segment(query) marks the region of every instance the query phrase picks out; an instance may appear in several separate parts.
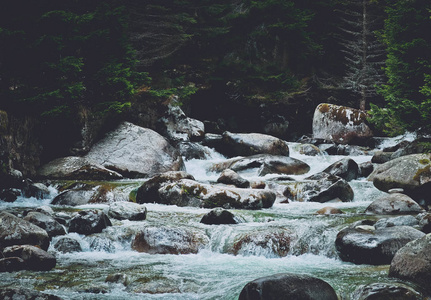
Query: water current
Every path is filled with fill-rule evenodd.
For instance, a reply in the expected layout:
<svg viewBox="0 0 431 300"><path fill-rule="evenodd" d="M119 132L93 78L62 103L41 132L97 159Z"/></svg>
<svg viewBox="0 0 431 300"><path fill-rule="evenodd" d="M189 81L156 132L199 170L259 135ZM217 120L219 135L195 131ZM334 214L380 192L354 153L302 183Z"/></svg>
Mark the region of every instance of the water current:
<svg viewBox="0 0 431 300"><path fill-rule="evenodd" d="M357 265L341 261L336 253L334 243L337 233L352 222L366 218L378 218L363 214L366 207L382 193L363 177L350 182L355 194L354 201L347 203L337 202L331 203L291 202L283 205L278 199L272 208L259 210L230 210L244 222L236 225L206 225L198 222L209 209L170 206L157 204L147 204L148 213L146 221L120 221L112 220L113 224L101 233L88 236L72 233L68 235L79 240L84 251L65 254L57 252L52 246L56 238L51 243L50 250L57 256L57 267L47 272L24 271L1 274L0 287L13 286L29 287L68 299L236 299L247 282L263 276L286 272L307 274L327 281L343 299L349 299L349 294L360 285L375 282L390 282L387 276L388 266ZM132 237L141 229L148 226L182 228L208 235L209 243L196 254L179 255L139 253L131 249ZM220 174L207 171L211 163L223 160L223 156L213 151L208 160L191 160L186 162L187 171L200 182L214 182ZM295 178L300 179L320 171L346 156L304 156L291 149L291 156L308 163L311 167L310 173ZM14 203L0 202L0 209L36 207L49 204L52 199L38 200L31 198L20 198ZM337 207L346 213L338 215L315 215L316 211L325 206ZM250 180L269 180L272 176L258 177L255 169L239 175ZM128 284L105 282L107 275L122 274ZM247 235L253 235L256 242L243 244L240 248L234 246L238 239ZM282 237L285 232L289 233L290 247L286 248L275 237ZM370 161L371 156L350 156L358 163ZM97 208L107 209L108 205L81 205L79 209ZM73 209L57 206L51 206L56 212ZM142 181L131 181L130 189L140 185ZM52 188L52 198L57 193Z"/></svg>

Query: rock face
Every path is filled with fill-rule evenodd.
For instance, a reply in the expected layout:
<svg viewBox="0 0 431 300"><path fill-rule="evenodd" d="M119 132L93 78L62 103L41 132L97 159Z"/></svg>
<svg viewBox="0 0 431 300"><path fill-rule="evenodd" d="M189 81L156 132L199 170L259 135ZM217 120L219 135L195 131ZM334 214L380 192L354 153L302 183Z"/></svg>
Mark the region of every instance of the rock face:
<svg viewBox="0 0 431 300"><path fill-rule="evenodd" d="M170 145L167 140L153 130L140 127L124 121L118 128L106 135L104 139L95 144L86 156L86 158L111 170L116 171L126 177L147 177L161 172L182 170L185 168L182 160L177 150Z"/></svg>
<svg viewBox="0 0 431 300"><path fill-rule="evenodd" d="M318 202L323 203L337 198L344 202L352 201L354 197L354 193L350 185L343 179L337 176L322 172L307 178L303 181L288 183L284 194L288 198L295 200L293 201L308 202Z"/></svg>
<svg viewBox="0 0 431 300"><path fill-rule="evenodd" d="M238 300L267 300L290 299L319 300L337 300L338 298L333 288L326 282L320 279L306 275L302 275L286 273L281 273L270 276L259 278L250 282L245 285L240 294Z"/></svg>
<svg viewBox="0 0 431 300"><path fill-rule="evenodd" d="M289 156L289 148L288 143L278 138L268 135L256 133L237 133L223 132L222 146L217 148L221 153L231 157L236 156L250 156L258 154L269 154L274 155Z"/></svg>
<svg viewBox="0 0 431 300"><path fill-rule="evenodd" d="M14 246L6 247L3 251L3 255L6 257L18 257L24 260L24 268L28 270L41 271L48 271L52 269L56 266L56 258L51 254L37 247L30 245L18 245Z"/></svg>
<svg viewBox="0 0 431 300"><path fill-rule="evenodd" d="M425 290L427 294L431 294L431 288L429 284L431 280L431 233L421 238L410 242L399 250L394 257L391 263L389 271L389 276L409 281L415 283Z"/></svg>
<svg viewBox="0 0 431 300"><path fill-rule="evenodd" d="M141 221L146 219L147 211L145 206L130 202L115 202L109 205L108 216L119 220L124 220L126 219L134 221Z"/></svg>
<svg viewBox="0 0 431 300"><path fill-rule="evenodd" d="M10 246L15 245L22 245L26 244L31 245L35 245L47 251L49 244L49 237L46 231L39 227L27 221L21 219L13 215L6 212L0 212L0 249Z"/></svg>
<svg viewBox="0 0 431 300"><path fill-rule="evenodd" d="M419 213L424 211L415 201L408 196L403 194L397 193L392 193L394 194L389 194L382 197L374 201L369 205L365 211L365 213L380 214L410 214Z"/></svg>
<svg viewBox="0 0 431 300"><path fill-rule="evenodd" d="M36 212L29 212L23 219L38 226L46 231L50 237L67 234L63 226L59 223L52 217L42 213Z"/></svg>
<svg viewBox="0 0 431 300"><path fill-rule="evenodd" d="M421 293L406 285L398 283L389 284L387 283L374 283L359 287L352 295L351 299L354 300L382 300L386 299L391 300L422 300L425 298Z"/></svg>
<svg viewBox="0 0 431 300"><path fill-rule="evenodd" d="M220 176L217 180L218 183L221 183L233 185L240 188L249 188L251 183L247 180L238 175L235 171L228 169L227 169L222 172Z"/></svg>
<svg viewBox="0 0 431 300"><path fill-rule="evenodd" d="M345 158L335 163L334 163L328 167L322 172L324 172L341 177L342 178L347 181L350 181L359 177L359 167L357 163L353 160L349 158Z"/></svg>
<svg viewBox="0 0 431 300"><path fill-rule="evenodd" d="M228 211L221 208L215 208L208 213L203 216L200 222L201 223L209 225L233 224L237 224L241 222L240 221L239 219L235 217L235 215Z"/></svg>
<svg viewBox="0 0 431 300"><path fill-rule="evenodd" d="M158 190L161 202L163 204L182 206L189 206L209 208L221 207L225 208L248 209L255 209L268 208L272 206L275 200L276 196L273 192L266 190L244 189L225 187L199 183L195 181L186 179L166 185Z"/></svg>
<svg viewBox="0 0 431 300"><path fill-rule="evenodd" d="M400 188L404 189L405 193L421 204L422 200L426 202L426 195L429 195L431 191L431 154L413 154L411 155L403 156L385 163L381 165L377 166L369 178L378 189L386 192L393 188Z"/></svg>
<svg viewBox="0 0 431 300"><path fill-rule="evenodd" d="M79 211L70 221L69 228L69 232L78 232L76 233L87 235L95 233L99 233L107 227L112 225L109 219L104 212L96 210L86 210L84 211Z"/></svg>
<svg viewBox="0 0 431 300"><path fill-rule="evenodd" d="M359 222L351 226L340 231L336 237L335 246L340 258L344 261L352 262L356 264L365 264L380 265L389 264L397 251L409 242L424 236L424 233L411 227L405 226L378 228L365 224Z"/></svg>
<svg viewBox="0 0 431 300"><path fill-rule="evenodd" d="M153 254L189 254L196 253L207 244L209 240L207 236L200 233L185 230L180 228L162 227L147 227L136 235L132 243L132 249L133 249L139 252L143 252Z"/></svg>
<svg viewBox="0 0 431 300"><path fill-rule="evenodd" d="M313 138L325 139L339 143L346 144L359 140L369 138L373 136L372 130L368 126L365 121L367 116L363 111L343 106L339 106L332 104L323 103L318 105L314 113L313 120Z"/></svg>

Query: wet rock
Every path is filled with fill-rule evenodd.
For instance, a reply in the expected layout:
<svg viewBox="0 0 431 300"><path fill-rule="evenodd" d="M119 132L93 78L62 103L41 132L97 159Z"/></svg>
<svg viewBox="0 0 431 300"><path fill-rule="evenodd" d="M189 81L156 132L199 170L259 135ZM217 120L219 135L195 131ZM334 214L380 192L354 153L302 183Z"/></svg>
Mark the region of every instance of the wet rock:
<svg viewBox="0 0 431 300"><path fill-rule="evenodd" d="M326 282L320 279L306 275L287 273L283 273L259 278L250 282L245 285L240 294L238 300L266 300L289 299L326 300L337 300L338 298L336 293L332 287Z"/></svg>
<svg viewBox="0 0 431 300"><path fill-rule="evenodd" d="M194 232L180 228L174 228L163 226L159 227L146 227L136 235L132 243L132 249L133 249L139 252L143 252L153 254L195 254L209 242L208 236L198 232Z"/></svg>
<svg viewBox="0 0 431 300"><path fill-rule="evenodd" d="M26 270L43 271L48 271L52 269L56 266L56 258L51 254L35 246L29 245L17 245L15 246L10 246L3 249L3 255L6 257L18 257L24 260L24 267Z"/></svg>
<svg viewBox="0 0 431 300"><path fill-rule="evenodd" d="M0 250L8 246L17 245L23 245L25 244L38 246L47 251L49 244L49 236L45 230L25 220L23 220L9 213L5 212L0 212Z"/></svg>
<svg viewBox="0 0 431 300"><path fill-rule="evenodd" d="M288 143L278 138L268 135L256 133L237 133L223 132L223 147L215 148L222 153L230 157L237 156L250 156L258 154L267 154L285 156L289 156L289 148Z"/></svg>
<svg viewBox="0 0 431 300"><path fill-rule="evenodd" d="M163 135L165 135L171 142L176 143L182 141L188 141L201 140L205 133L205 128L204 123L198 120L187 117L180 107L175 105L170 104L168 108L163 117L158 120L158 126Z"/></svg>
<svg viewBox="0 0 431 300"><path fill-rule="evenodd" d="M320 209L316 212L316 214L323 215L343 214L345 213L339 209L332 207L327 206Z"/></svg>
<svg viewBox="0 0 431 300"><path fill-rule="evenodd" d="M42 166L38 171L38 176L42 178L58 179L87 180L103 180L120 179L124 177L115 171L107 169L103 166L84 157L69 156L69 157L58 158Z"/></svg>
<svg viewBox="0 0 431 300"><path fill-rule="evenodd" d="M394 159L403 156L414 154L426 153L429 150L426 148L426 144L431 143L431 138L422 137L411 142L405 141L402 142L397 145L398 147L392 155L393 160Z"/></svg>
<svg viewBox="0 0 431 300"><path fill-rule="evenodd" d="M381 164L385 163L393 159L392 156L393 152L376 151L373 156L371 161L372 163Z"/></svg>
<svg viewBox="0 0 431 300"><path fill-rule="evenodd" d="M129 284L129 279L127 275L128 274L121 273L117 273L115 274L111 274L106 277L105 282L114 283L118 283L123 285L126 286Z"/></svg>
<svg viewBox="0 0 431 300"><path fill-rule="evenodd" d="M46 205L45 205L38 207L30 211L37 212L50 216L54 216L55 214L53 210L50 206Z"/></svg>
<svg viewBox="0 0 431 300"><path fill-rule="evenodd" d="M386 192L393 188L403 188L406 194L422 205L431 201L427 197L431 192L431 154L413 154L398 158L377 166L373 173L369 176L369 180L372 180L375 187Z"/></svg>
<svg viewBox="0 0 431 300"><path fill-rule="evenodd" d="M93 161L109 169L131 178L152 176L159 173L170 171L178 171L186 169L182 160L177 150L169 144L167 140L153 130L140 127L127 122L123 122L113 131L107 134L102 140L95 144L86 156L88 160Z"/></svg>
<svg viewBox="0 0 431 300"><path fill-rule="evenodd" d="M23 259L18 257L9 257L5 258L1 258L0 261L0 272L14 272L22 270L25 268L25 264Z"/></svg>
<svg viewBox="0 0 431 300"><path fill-rule="evenodd" d="M424 211L415 201L408 196L403 194L398 193L389 194L385 195L374 201L366 208L365 213L376 214L410 214L419 213Z"/></svg>
<svg viewBox="0 0 431 300"><path fill-rule="evenodd" d="M217 182L235 186L241 188L249 188L251 183L247 180L238 175L235 171L228 169L227 169L222 172L220 176L217 180Z"/></svg>
<svg viewBox="0 0 431 300"><path fill-rule="evenodd" d="M12 202L16 201L19 196L21 195L21 191L19 189L13 188L7 188L9 189L4 189L0 191L0 200L7 202Z"/></svg>
<svg viewBox="0 0 431 300"><path fill-rule="evenodd" d="M419 221L413 216L409 215L405 216L401 216L390 218L386 218L380 219L374 224L375 228L393 227L394 226L409 226L413 227L419 225Z"/></svg>
<svg viewBox="0 0 431 300"><path fill-rule="evenodd" d="M330 166L323 170L323 172L338 176L342 178L347 181L350 181L359 177L359 167L357 163L352 159L348 158L345 158L332 164Z"/></svg>
<svg viewBox="0 0 431 300"><path fill-rule="evenodd" d="M199 183L195 181L187 179L182 180L166 185L159 189L160 203L165 204L181 206L189 206L209 208L221 207L225 208L248 209L255 209L268 208L272 206L275 200L276 196L273 192L267 190L247 189L232 188Z"/></svg>
<svg viewBox="0 0 431 300"><path fill-rule="evenodd" d="M347 144L371 138L373 135L372 131L366 123L367 114L362 111L348 107L325 103L323 103L318 105L314 113L312 126L313 134L313 138L318 138L332 141L343 144Z"/></svg>
<svg viewBox="0 0 431 300"><path fill-rule="evenodd" d="M423 288L425 292L429 295L431 294L431 287L429 283L431 282L431 234L429 234L419 239L417 239L407 244L396 253L391 263L388 276L412 282Z"/></svg>
<svg viewBox="0 0 431 300"><path fill-rule="evenodd" d="M337 145L336 144L332 144L330 145L319 145L319 148L323 151L324 151L329 155L357 156L364 155L373 155L373 152L370 148L361 146L351 145L345 145L341 144Z"/></svg>
<svg viewBox="0 0 431 300"><path fill-rule="evenodd" d="M297 150L300 154L310 156L315 156L319 155L323 153L321 149L320 149L316 146L312 144L301 144L295 147L296 152Z"/></svg>
<svg viewBox="0 0 431 300"><path fill-rule="evenodd" d="M208 149L201 145L196 143L188 142L182 142L178 144L179 151L181 156L186 160L197 159L202 159L200 160L207 159L210 155L210 153Z"/></svg>
<svg viewBox="0 0 431 300"><path fill-rule="evenodd" d="M182 179L189 179L194 180L193 176L185 172L179 171L173 171L169 172L166 172L162 174L157 175L151 178L147 181L142 184L139 188L136 193L136 203L159 203L161 200L158 191L161 187L170 183L178 181Z"/></svg>
<svg viewBox="0 0 431 300"><path fill-rule="evenodd" d="M81 252L82 248L78 240L68 237L62 237L54 244L54 248L58 251L64 253Z"/></svg>
<svg viewBox="0 0 431 300"><path fill-rule="evenodd" d="M47 186L41 183L33 183L30 179L26 179L23 186L22 191L23 195L28 198L33 197L37 199L45 199L50 197L50 192Z"/></svg>
<svg viewBox="0 0 431 300"><path fill-rule="evenodd" d="M360 164L359 165L359 176L362 177L367 177L373 172L374 168L374 166L372 162L365 162Z"/></svg>
<svg viewBox="0 0 431 300"><path fill-rule="evenodd" d="M67 190L59 194L52 200L51 204L56 205L76 206L90 203L91 200L95 194L95 192L93 189L89 189L85 187L79 190Z"/></svg>
<svg viewBox="0 0 431 300"><path fill-rule="evenodd" d="M431 233L431 213L422 213L416 216L416 217L419 223L419 226L423 232L427 234L430 233Z"/></svg>
<svg viewBox="0 0 431 300"><path fill-rule="evenodd" d="M115 219L122 220L127 219L133 221L141 221L146 219L147 211L145 206L130 202L115 202L109 205L108 216Z"/></svg>
<svg viewBox="0 0 431 300"><path fill-rule="evenodd" d="M236 224L240 223L240 222L239 218L235 217L235 215L228 211L221 208L215 208L208 213L203 216L200 222L201 223L209 225L231 224Z"/></svg>
<svg viewBox="0 0 431 300"><path fill-rule="evenodd" d="M268 257L286 257L289 253L291 244L296 238L295 234L290 231L285 229L270 228L263 231L255 231L244 234L236 238L231 250L228 251L236 255L251 256L249 255Z"/></svg>
<svg viewBox="0 0 431 300"><path fill-rule="evenodd" d="M202 145L212 148L216 149L217 150L223 147L223 136L220 134L218 134L206 133L203 140L202 141Z"/></svg>
<svg viewBox="0 0 431 300"><path fill-rule="evenodd" d="M335 243L336 249L341 259L344 261L352 262L356 264L363 264L380 265L389 264L397 251L409 242L424 236L424 233L411 227L404 226L376 228L367 224L364 225L356 223L351 226L340 231L337 235Z"/></svg>
<svg viewBox="0 0 431 300"><path fill-rule="evenodd" d="M424 296L419 292L408 286L400 283L374 283L362 286L361 286L352 293L351 300L382 300L386 299L391 300L423 300Z"/></svg>
<svg viewBox="0 0 431 300"><path fill-rule="evenodd" d="M69 232L78 232L76 233L87 235L95 233L99 233L108 226L112 226L111 222L104 212L96 210L86 210L84 211L80 211L70 220L69 227Z"/></svg>
<svg viewBox="0 0 431 300"><path fill-rule="evenodd" d="M38 226L46 231L50 237L67 234L63 226L59 223L52 217L42 213L36 212L29 212L23 219Z"/></svg>
<svg viewBox="0 0 431 300"><path fill-rule="evenodd" d="M95 238L94 236L90 244L90 249L93 251L105 252L110 253L114 253L116 249L114 242L110 239L108 238L100 237L96 236Z"/></svg>
<svg viewBox="0 0 431 300"><path fill-rule="evenodd" d="M4 300L34 300L60 300L64 299L57 296L48 294L47 294L37 291L20 287L18 288L1 288L0 291L0 298Z"/></svg>
<svg viewBox="0 0 431 300"><path fill-rule="evenodd" d="M354 193L350 185L343 179L337 176L322 172L309 177L304 181L299 181L290 183L286 183L286 188L284 194L285 197L292 199L295 201L306 202L319 202L321 203L336 199L339 199L344 202L352 201L354 197Z"/></svg>

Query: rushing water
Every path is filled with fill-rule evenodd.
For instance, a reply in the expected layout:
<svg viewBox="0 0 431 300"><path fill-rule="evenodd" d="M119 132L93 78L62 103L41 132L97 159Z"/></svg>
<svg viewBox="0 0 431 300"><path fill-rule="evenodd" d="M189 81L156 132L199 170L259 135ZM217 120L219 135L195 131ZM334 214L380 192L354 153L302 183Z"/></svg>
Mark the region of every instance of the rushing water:
<svg viewBox="0 0 431 300"><path fill-rule="evenodd" d="M230 210L245 222L235 225L207 225L199 223L202 217L209 209L148 204L147 221L113 221L113 225L99 234L85 236L74 233L68 234L80 241L84 252L64 254L56 252L51 245L50 250L57 255L57 267L49 272L24 271L12 273L3 273L0 286L21 286L30 287L68 299L236 299L246 283L259 277L284 272L307 274L323 279L332 285L343 299L348 299L350 293L362 284L391 281L387 277L388 266L356 265L340 261L336 253L334 243L336 234L349 223L366 218L374 218L363 214L366 207L381 194L365 177L351 182L355 195L354 201L349 203L306 203L292 202L284 205L277 200L272 208L255 211L241 210ZM148 226L164 226L188 229L208 236L207 245L196 254L180 255L167 255L139 253L131 249L132 238L141 229ZM220 174L206 171L211 164L225 158L214 152L211 158L204 160L191 160L186 163L187 170L200 182L214 182ZM301 155L292 150L291 156L307 162L312 168L306 177L322 170L343 157L322 155L314 157ZM14 203L0 202L0 209L36 207L49 204L51 199L41 200L21 198ZM346 214L336 215L315 215L316 210L329 205L341 209ZM275 238L267 238L269 232L278 236L285 232L289 233L290 247L286 250ZM107 276L119 273L127 277L127 284L105 282ZM238 249L233 246L242 236L253 235L258 242L245 244ZM256 169L239 174L250 180L268 180L271 176L257 177ZM371 156L350 157L359 163L369 161ZM107 209L107 205L82 205L80 209L96 208ZM53 206L55 211L61 211L66 208ZM136 186L137 182L130 182L131 186ZM305 176L295 176L299 180ZM57 191L52 190L53 198Z"/></svg>

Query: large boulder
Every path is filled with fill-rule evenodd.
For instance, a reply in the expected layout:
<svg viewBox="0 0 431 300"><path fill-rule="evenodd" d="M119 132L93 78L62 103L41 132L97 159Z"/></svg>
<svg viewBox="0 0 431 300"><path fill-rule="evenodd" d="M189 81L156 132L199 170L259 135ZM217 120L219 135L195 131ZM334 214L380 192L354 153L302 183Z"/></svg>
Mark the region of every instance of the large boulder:
<svg viewBox="0 0 431 300"><path fill-rule="evenodd" d="M64 236L66 237L61 237L55 242L54 247L57 251L64 253L81 252L82 248L78 240L68 237Z"/></svg>
<svg viewBox="0 0 431 300"><path fill-rule="evenodd" d="M101 165L91 161L83 157L69 156L67 157L59 158L49 162L38 169L38 176L42 178L57 179L86 180L103 180L120 179L124 177L122 175L112 170L110 170Z"/></svg>
<svg viewBox="0 0 431 300"><path fill-rule="evenodd" d="M348 158L344 158L327 167L323 172L338 176L342 178L347 181L350 181L359 177L359 167L357 163L352 159Z"/></svg>
<svg viewBox="0 0 431 300"><path fill-rule="evenodd" d="M367 114L360 110L348 107L325 103L323 103L318 105L314 113L312 126L313 134L313 138L316 138L328 140L343 144L362 141L360 140L371 138L373 135L372 131L366 123Z"/></svg>
<svg viewBox="0 0 431 300"><path fill-rule="evenodd" d="M336 293L332 287L326 282L320 279L306 275L286 273L283 273L259 278L250 282L245 285L240 294L238 300L269 300L290 299L313 300L337 300L338 298Z"/></svg>
<svg viewBox="0 0 431 300"><path fill-rule="evenodd" d="M38 246L43 249L47 251L49 244L49 236L45 230L25 220L23 220L9 213L5 212L0 212L0 250L6 247L14 245L23 245L25 244Z"/></svg>
<svg viewBox="0 0 431 300"><path fill-rule="evenodd" d="M366 208L365 213L378 214L386 214L390 215L395 214L412 214L424 212L424 209L419 206L415 201L408 196L400 193L393 193L385 195L374 201Z"/></svg>
<svg viewBox="0 0 431 300"><path fill-rule="evenodd" d="M239 175L239 174L232 170L228 169L225 169L221 174L217 180L218 183L225 183L223 184L233 185L240 188L249 188L250 186L250 182Z"/></svg>
<svg viewBox="0 0 431 300"><path fill-rule="evenodd" d="M368 222L358 222L340 231L337 235L335 243L336 249L341 259L344 261L352 262L356 264L365 264L380 265L389 264L397 251L409 242L422 237L426 234L409 226L403 226L376 228Z"/></svg>
<svg viewBox="0 0 431 300"><path fill-rule="evenodd" d="M350 185L343 179L337 176L322 172L309 177L304 181L290 182L286 182L286 188L284 192L284 196L295 201L306 202L318 202L322 203L333 200L338 199L344 202L352 201L354 197L354 192Z"/></svg>
<svg viewBox="0 0 431 300"><path fill-rule="evenodd" d="M185 179L166 185L159 189L160 203L165 204L181 206L189 206L209 208L221 207L225 208L248 209L255 209L268 208L272 206L276 197L275 193L268 190L244 189L204 184L188 179Z"/></svg>
<svg viewBox="0 0 431 300"><path fill-rule="evenodd" d="M24 269L25 269L25 263L23 259L18 257L6 257L0 259L0 272L13 272L20 271Z"/></svg>
<svg viewBox="0 0 431 300"><path fill-rule="evenodd" d="M195 232L181 228L174 228L162 226L163 227L158 226L156 227L147 227L140 231L135 237L132 243L132 249L133 249L139 252L143 252L153 254L195 254L206 245L209 241L207 236L199 232Z"/></svg>
<svg viewBox="0 0 431 300"><path fill-rule="evenodd" d="M410 155L404 156L392 160L380 165L379 164L369 177L377 189L387 192L391 189L396 188L402 188L406 194L422 205L422 204L430 202L427 196L431 193L431 154L414 154Z"/></svg>
<svg viewBox="0 0 431 300"><path fill-rule="evenodd" d="M180 154L185 160L198 159L206 159L210 157L210 152L208 148L200 144L193 142L180 142L177 146L179 150Z"/></svg>
<svg viewBox="0 0 431 300"><path fill-rule="evenodd" d="M108 226L112 226L111 222L104 212L97 210L83 210L85 211L80 211L70 220L69 227L69 232L78 232L76 233L87 235L95 233L99 233Z"/></svg>
<svg viewBox="0 0 431 300"><path fill-rule="evenodd" d="M177 171L185 169L184 164L181 157L176 149L170 145L166 139L154 131L150 129L140 127L127 122L123 122L113 131L108 133L102 140L95 144L86 156L87 159L103 166L109 169L131 178L152 176L159 173L170 171Z"/></svg>
<svg viewBox="0 0 431 300"><path fill-rule="evenodd" d="M389 276L412 282L418 285L424 289L428 295L431 295L431 288L430 284L431 280L431 233L421 238L413 241L407 244L396 253L391 263L389 271Z"/></svg>
<svg viewBox="0 0 431 300"><path fill-rule="evenodd" d="M135 199L137 203L159 203L161 200L158 191L161 187L170 183L178 181L182 179L189 179L194 180L193 176L185 172L181 171L171 171L156 175L151 178L143 183L138 189L136 193Z"/></svg>
<svg viewBox="0 0 431 300"><path fill-rule="evenodd" d="M354 291L350 299L355 300L414 300L421 300L425 299L424 295L420 292L413 289L413 288L401 283L373 283L367 285L361 286Z"/></svg>
<svg viewBox="0 0 431 300"><path fill-rule="evenodd" d="M147 211L146 206L142 205L131 202L115 202L109 205L108 216L119 220L125 220L125 219L133 221L141 221L146 219Z"/></svg>
<svg viewBox="0 0 431 300"><path fill-rule="evenodd" d="M201 223L209 225L233 224L237 224L240 223L240 219L238 218L233 214L229 211L221 208L215 208L208 213L203 216L200 222Z"/></svg>
<svg viewBox="0 0 431 300"><path fill-rule="evenodd" d="M215 148L222 153L230 157L237 156L249 156L259 154L269 154L274 155L289 156L289 148L288 143L278 138L268 135L257 133L236 133L224 132L223 134L222 147Z"/></svg>
<svg viewBox="0 0 431 300"><path fill-rule="evenodd" d="M46 231L50 237L67 234L63 226L51 216L38 212L29 212L23 219L38 226Z"/></svg>
<svg viewBox="0 0 431 300"><path fill-rule="evenodd" d="M22 191L23 196L26 197L33 197L39 199L45 199L50 197L50 191L47 186L42 183L33 183L30 179L26 179L23 184Z"/></svg>
<svg viewBox="0 0 431 300"><path fill-rule="evenodd" d="M16 245L14 246L10 246L5 248L2 253L3 253L4 257L18 257L23 259L24 263L23 267L28 270L41 271L48 271L52 269L56 266L56 258L51 254L35 246L29 245Z"/></svg>

